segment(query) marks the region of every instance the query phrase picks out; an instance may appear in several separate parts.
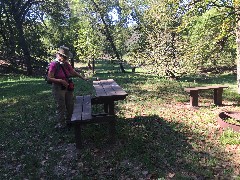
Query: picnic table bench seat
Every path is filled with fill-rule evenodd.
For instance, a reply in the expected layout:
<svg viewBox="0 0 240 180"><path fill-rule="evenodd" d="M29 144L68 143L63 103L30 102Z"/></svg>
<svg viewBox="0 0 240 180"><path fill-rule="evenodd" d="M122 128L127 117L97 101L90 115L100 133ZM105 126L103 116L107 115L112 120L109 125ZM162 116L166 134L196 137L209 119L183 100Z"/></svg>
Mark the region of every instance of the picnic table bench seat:
<svg viewBox="0 0 240 180"><path fill-rule="evenodd" d="M217 105L222 105L222 98L223 88L228 88L228 86L222 85L217 85L213 86L208 86L196 87L192 87L184 88L184 90L190 94L190 105L193 106L198 106L198 91L203 90L208 90L212 89L214 90L213 93L214 104Z"/></svg>
<svg viewBox="0 0 240 180"><path fill-rule="evenodd" d="M73 115L72 113L71 123L73 124L75 132L75 137L76 145L77 149L82 148L82 140L81 133L82 125L88 124L91 123L99 123L108 122L112 125L110 122L114 120L114 115L110 115L106 113L98 114L92 114L92 99L90 95L87 95L83 96L76 96L76 100L74 106Z"/></svg>

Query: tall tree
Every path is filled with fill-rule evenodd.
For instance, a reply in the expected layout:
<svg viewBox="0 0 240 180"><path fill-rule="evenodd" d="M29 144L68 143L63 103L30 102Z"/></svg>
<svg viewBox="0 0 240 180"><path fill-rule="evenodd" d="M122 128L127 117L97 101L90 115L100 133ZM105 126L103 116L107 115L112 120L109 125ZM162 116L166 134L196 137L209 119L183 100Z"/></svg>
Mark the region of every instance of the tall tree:
<svg viewBox="0 0 240 180"><path fill-rule="evenodd" d="M23 55L24 60L24 64L26 65L28 75L32 75L33 71L32 64L33 60L30 49L34 49L30 46L34 46L34 44L31 44L29 40L26 35L29 28L27 27L32 27L37 26L44 21L44 16L48 13L52 15L57 14L53 12L57 12L65 7L58 4L66 4L66 2L62 0L51 2L53 1L31 0L2 0L1 3L2 10L4 13L4 19L1 15L1 25L6 24L11 36L15 37L17 43L20 48ZM57 4L59 8L52 11L52 7L56 6ZM36 38L40 39L42 37L34 35L35 36L31 38ZM17 30L13 31L11 29L12 26ZM6 43L9 39L10 41L10 37L6 38ZM4 37L4 35L1 36ZM37 34L39 33L34 33Z"/></svg>
<svg viewBox="0 0 240 180"><path fill-rule="evenodd" d="M108 13L110 12L106 11L108 9L106 8L100 8L99 4L96 2L94 1L96 0L91 0L91 1L96 12L97 13L99 14L102 24L103 22L104 28L104 33L106 37L106 38L109 42L112 49L115 55L119 62L121 71L124 72L125 72L125 70L121 62L122 60L122 59L116 46L112 35L110 31L110 28L108 24L107 25L107 20L110 20L105 18L109 17L108 16L107 12Z"/></svg>
<svg viewBox="0 0 240 180"><path fill-rule="evenodd" d="M180 63L179 62L179 49L178 45L180 41L180 37L177 33L177 29L180 24L181 16L178 11L179 11L179 1L170 1L164 0L160 2L157 2L153 0L149 0L147 6L142 6L143 10L140 20L137 25L136 29L140 29L140 38L138 38L138 42L140 46L136 46L135 53L139 59L144 59L145 64L153 71L159 74L165 74L165 70L172 71L179 70Z"/></svg>
<svg viewBox="0 0 240 180"><path fill-rule="evenodd" d="M236 53L234 42L235 35L234 30L235 23L233 17L229 16L229 10L223 7L221 8L210 6L203 11L198 11L192 7L185 15L186 15L182 22L182 26L185 28L182 34L184 38L188 43L186 46L186 49L184 53L185 61L191 61L192 66L189 66L193 69L204 68L212 68L222 66L228 66L234 64ZM203 9L202 4L199 8Z"/></svg>
<svg viewBox="0 0 240 180"><path fill-rule="evenodd" d="M235 4L233 4L235 15L236 23L236 27L235 32L236 30L236 35L237 51L237 77L238 91L239 95L240 93L240 0L234 0L233 3Z"/></svg>
<svg viewBox="0 0 240 180"><path fill-rule="evenodd" d="M3 41L1 43L2 46L4 46L6 47L1 49L5 51L4 53L5 55L10 56L14 55L16 46L15 39L14 27L11 18L7 12L7 10L5 4L2 2L0 2L1 3L0 10L0 33L2 37Z"/></svg>
<svg viewBox="0 0 240 180"><path fill-rule="evenodd" d="M16 28L18 40L18 43L21 48L23 52L25 63L27 67L27 73L28 75L32 75L32 62L28 44L24 33L24 24L26 16L30 9L34 4L39 3L39 1L25 0L27 1L15 0L3 0L2 3L2 5L5 11L5 13L7 17L11 17L14 21L13 21Z"/></svg>
<svg viewBox="0 0 240 180"><path fill-rule="evenodd" d="M200 16L207 11L213 7L215 7L219 9L226 9L223 12L225 15L221 17L232 21L232 23L228 23L226 24L230 24L234 23L233 28L234 29L235 29L236 44L236 48L237 60L236 58L237 64L237 77L238 91L240 94L240 39L240 12L240 1L238 0L229 1L223 0L192 0L187 2L188 9L188 13L186 13L187 16L196 15ZM222 28L221 30L220 28L221 34L221 40L218 42L224 44L222 43L226 42L226 37L232 32L228 32L228 34L226 34L226 28Z"/></svg>

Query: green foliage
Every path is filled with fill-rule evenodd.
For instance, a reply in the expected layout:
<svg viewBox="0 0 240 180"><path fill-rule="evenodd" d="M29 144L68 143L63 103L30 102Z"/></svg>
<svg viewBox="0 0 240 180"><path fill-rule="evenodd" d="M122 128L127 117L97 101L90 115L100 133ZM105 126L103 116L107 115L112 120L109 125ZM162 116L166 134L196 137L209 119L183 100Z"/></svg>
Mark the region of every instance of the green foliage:
<svg viewBox="0 0 240 180"><path fill-rule="evenodd" d="M225 145L239 145L240 143L240 133L237 133L231 129L227 129L229 130L224 131L220 138L221 143ZM236 125L240 125L238 124L236 123Z"/></svg>
<svg viewBox="0 0 240 180"><path fill-rule="evenodd" d="M181 59L180 55L181 47L181 39L180 35L176 31L176 29L180 23L181 18L178 14L178 8L179 4L175 1L176 2L163 1L161 2L149 1L148 6L144 12L142 20L142 29L140 38L138 42L141 48L134 50L136 51L135 55L138 61L143 62L147 65L155 72L159 74L164 74L166 69L181 72Z"/></svg>
<svg viewBox="0 0 240 180"><path fill-rule="evenodd" d="M100 38L97 32L92 25L88 22L87 21L85 22L82 21L78 29L77 34L78 39L74 41L74 45L79 58L80 59L86 58L89 59L95 58L99 56L101 51L100 51L101 49L100 48L101 46L99 42L101 42L101 36Z"/></svg>
<svg viewBox="0 0 240 180"><path fill-rule="evenodd" d="M1 54L24 56L32 55L24 61L29 62L27 67L31 66L35 60L47 60L55 53L57 48L61 45L68 46L72 52L76 61L82 60L84 63L92 59L107 55L113 57L119 55L119 59L126 60L128 64L135 65L145 65L146 70L156 74L163 75L166 69L180 75L187 73L196 73L199 68L216 68L220 66L231 66L235 64L236 54L236 38L235 31L238 5L238 1L231 2L223 0L214 1L210 0L193 1L171 0L156 1L152 0L125 1L109 0L70 0L48 1L40 2L35 0L30 2L30 0L24 1L17 0L19 6L18 11L14 11L11 1L3 1L1 5L0 12L1 37L0 46ZM21 29L24 34L19 34ZM27 42L22 43L23 39ZM25 45L19 45L20 42ZM21 17L21 21L17 19Z"/></svg>
<svg viewBox="0 0 240 180"><path fill-rule="evenodd" d="M225 17L227 13L225 9L211 8L200 16L195 16L191 18L191 23L188 24L187 31L184 38L189 42L188 46L185 50L185 57L188 57L189 59L195 67L213 67L224 66L224 65L228 66L234 64L236 55L236 47L234 43L235 36L233 32L234 32L234 21L231 20L231 18Z"/></svg>

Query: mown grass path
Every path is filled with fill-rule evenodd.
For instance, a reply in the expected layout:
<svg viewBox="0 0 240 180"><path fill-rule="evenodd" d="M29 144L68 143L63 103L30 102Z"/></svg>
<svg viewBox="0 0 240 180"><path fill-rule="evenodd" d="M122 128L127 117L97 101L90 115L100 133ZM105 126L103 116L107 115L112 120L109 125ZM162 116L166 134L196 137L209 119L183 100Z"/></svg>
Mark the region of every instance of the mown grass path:
<svg viewBox="0 0 240 180"><path fill-rule="evenodd" d="M225 74L217 76L201 77L185 77L176 82L156 76L140 72L123 74L106 68L106 64L97 64L96 73L93 78L98 77L102 79L112 78L127 91L129 95L126 100L118 103L116 111L118 117L117 126L117 142L113 145L108 144L106 125L90 125L85 127L83 131L84 147L80 152L75 147L73 128L69 131L58 132L53 129L56 122L54 115L54 107L50 86L46 84L42 78L33 78L16 75L1 76L0 87L1 94L0 99L1 139L0 154L1 162L0 179L112 179L222 179L239 179L240 168L240 134L229 130L222 130L217 123L216 118L217 114L222 111L240 111L239 104L239 96L236 92L235 75ZM224 106L218 107L213 105L211 92L200 93L200 108L189 108L189 96L182 88L197 85L208 85L210 84L222 84L229 85L228 89L224 90L223 99ZM94 95L91 84L75 79L76 88L75 95L88 94Z"/></svg>

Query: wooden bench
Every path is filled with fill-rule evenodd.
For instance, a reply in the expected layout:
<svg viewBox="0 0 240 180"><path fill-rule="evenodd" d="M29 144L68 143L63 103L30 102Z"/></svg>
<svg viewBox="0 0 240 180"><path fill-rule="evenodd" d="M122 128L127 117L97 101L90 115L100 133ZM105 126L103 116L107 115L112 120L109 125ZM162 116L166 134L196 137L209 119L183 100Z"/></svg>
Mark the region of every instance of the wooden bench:
<svg viewBox="0 0 240 180"><path fill-rule="evenodd" d="M72 115L71 122L73 125L75 130L75 134L76 148L80 149L81 148L83 147L82 144L81 130L83 125L91 123L96 123L109 122L110 125L110 133L112 133L111 129L116 127L112 127L111 126L116 124L111 122L115 121L115 116L113 115L103 114L99 114L93 115L92 112L92 99L90 95L85 95L87 96L76 96L76 100L74 106L73 114ZM115 135L110 134L110 137Z"/></svg>
<svg viewBox="0 0 240 180"><path fill-rule="evenodd" d="M120 66L122 66L122 67L124 70L125 72L125 69L131 69L131 70L133 73L136 72L136 68L139 68L141 66L139 65L131 65L123 62L119 62Z"/></svg>
<svg viewBox="0 0 240 180"><path fill-rule="evenodd" d="M190 105L193 106L198 106L198 91L201 90L208 90L212 89L214 90L213 97L215 106L216 105L222 105L222 98L223 88L228 88L228 86L220 85L215 85L217 86L212 86L198 87L194 87L184 88L185 91L189 93L190 93Z"/></svg>

